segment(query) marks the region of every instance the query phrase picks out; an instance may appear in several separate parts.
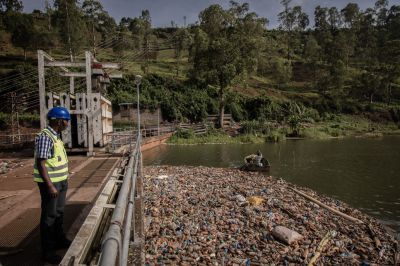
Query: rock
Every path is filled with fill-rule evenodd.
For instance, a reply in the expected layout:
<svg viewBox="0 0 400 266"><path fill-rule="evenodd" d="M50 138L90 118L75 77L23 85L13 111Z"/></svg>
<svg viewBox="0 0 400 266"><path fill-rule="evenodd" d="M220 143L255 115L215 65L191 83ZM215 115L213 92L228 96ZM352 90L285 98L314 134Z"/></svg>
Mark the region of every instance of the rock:
<svg viewBox="0 0 400 266"><path fill-rule="evenodd" d="M277 226L273 229L272 234L273 236L283 242L290 245L291 244L303 238L303 236L296 232L283 226Z"/></svg>

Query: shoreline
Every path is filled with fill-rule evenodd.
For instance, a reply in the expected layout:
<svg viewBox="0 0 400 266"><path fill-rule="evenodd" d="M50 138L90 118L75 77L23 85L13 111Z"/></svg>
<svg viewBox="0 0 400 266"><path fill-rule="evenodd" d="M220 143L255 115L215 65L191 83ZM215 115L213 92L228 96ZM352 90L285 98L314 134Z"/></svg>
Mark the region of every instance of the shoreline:
<svg viewBox="0 0 400 266"><path fill-rule="evenodd" d="M164 144L171 145L201 145L205 144L209 145L224 144L246 144L269 143L280 142L288 140L296 141L299 140L331 140L335 139L356 138L379 138L389 136L400 136L400 131L394 131L392 132L379 132L373 133L367 132L363 134L350 134L339 136L329 136L322 138L298 137L286 137L286 136L275 141L267 140L268 136L250 135L242 134L235 137L225 136L229 138L229 140L224 142L224 141L219 142L207 141L207 138L213 139L215 136L198 137L190 138L176 138L171 141L169 140ZM254 138L257 141L242 142L239 138ZM236 141L235 138L238 138Z"/></svg>

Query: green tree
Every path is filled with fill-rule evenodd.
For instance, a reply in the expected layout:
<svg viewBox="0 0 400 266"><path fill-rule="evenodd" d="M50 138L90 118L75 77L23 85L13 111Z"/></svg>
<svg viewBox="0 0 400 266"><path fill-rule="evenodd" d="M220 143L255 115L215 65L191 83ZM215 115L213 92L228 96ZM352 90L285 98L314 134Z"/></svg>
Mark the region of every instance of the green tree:
<svg viewBox="0 0 400 266"><path fill-rule="evenodd" d="M149 64L150 58L157 54L157 51L153 50L156 48L152 45L151 41L154 40L152 33L151 18L149 10L142 10L141 15L138 19L134 19L130 27L134 36L140 40L140 48L144 56L144 62L141 66L142 71L146 74L149 73Z"/></svg>
<svg viewBox="0 0 400 266"><path fill-rule="evenodd" d="M389 35L389 37L391 40L400 39L400 31L398 30L400 27L400 5L393 5L389 10L386 27L388 31Z"/></svg>
<svg viewBox="0 0 400 266"><path fill-rule="evenodd" d="M176 76L179 76L179 71L181 59L183 51L188 49L190 45L191 41L191 36L189 32L186 28L180 28L175 31L175 32L173 36L173 40L175 49L176 67Z"/></svg>
<svg viewBox="0 0 400 266"><path fill-rule="evenodd" d="M0 0L0 12L4 13L13 12L22 12L23 8L23 6L22 1L14 0Z"/></svg>
<svg viewBox="0 0 400 266"><path fill-rule="evenodd" d="M124 56L124 51L132 49L136 48L135 47L135 45L131 35L133 35L132 34L127 27L123 26L120 22L120 26L117 27L117 33L115 45L113 47L113 51L117 53L121 58Z"/></svg>
<svg viewBox="0 0 400 266"><path fill-rule="evenodd" d="M309 24L309 19L307 13L303 12L301 6L288 7L292 0L281 0L281 4L284 6L284 10L278 14L278 19L280 23L280 29L284 30L286 35L287 53L287 60L289 61L291 60L292 44L294 37L294 32L304 31Z"/></svg>
<svg viewBox="0 0 400 266"><path fill-rule="evenodd" d="M357 35L357 39L358 43L356 52L359 58L365 64L369 65L373 65L377 64L377 55L376 50L377 52L378 39L376 25L376 15L374 9L368 9L359 15L359 30Z"/></svg>
<svg viewBox="0 0 400 266"><path fill-rule="evenodd" d="M345 25L347 28L354 29L357 25L359 19L360 11L359 7L357 4L353 3L349 3L346 7L341 10L341 11Z"/></svg>
<svg viewBox="0 0 400 266"><path fill-rule="evenodd" d="M331 30L338 30L342 25L342 19L341 15L336 7L330 7L328 11L329 19L328 19Z"/></svg>
<svg viewBox="0 0 400 266"><path fill-rule="evenodd" d="M225 97L227 92L236 79L247 72L252 71L257 64L253 64L258 60L254 56L258 53L254 50L258 39L262 37L263 29L267 20L258 18L256 14L248 12L248 4L239 5L235 2L231 2L231 9L225 11L220 5L212 5L201 12L199 16L200 20L200 26L195 29L194 38L194 42L191 48L190 55L193 68L191 72L192 78L205 83L218 87L219 109L219 125L222 126L223 122L225 106ZM242 43L246 35L250 42ZM243 46L250 43L251 44L248 48Z"/></svg>
<svg viewBox="0 0 400 266"><path fill-rule="evenodd" d="M83 13L81 9L78 5L77 0L55 0L54 4L55 8L54 16L61 40L65 47L67 51L69 51L72 57L73 57L79 53L83 47L83 46L87 44L87 38L85 38L87 34L87 28L83 18Z"/></svg>
<svg viewBox="0 0 400 266"><path fill-rule="evenodd" d="M388 11L389 13L388 6L388 0L377 0L375 3L374 9L376 14L376 19L378 28L379 27L383 27L386 23L388 16Z"/></svg>
<svg viewBox="0 0 400 266"><path fill-rule="evenodd" d="M33 27L33 23L32 19L29 15L25 14L21 14L17 13L12 16L13 25L12 26L11 30L12 38L12 42L14 46L22 48L24 52L24 57L26 61L26 53L28 48L31 47L32 43L34 39L35 31Z"/></svg>
<svg viewBox="0 0 400 266"><path fill-rule="evenodd" d="M95 0L84 0L82 4L82 9L86 18L90 25L89 27L91 30L89 31L91 36L91 45L93 48L93 53L96 54L96 40L97 30L101 22L99 19L100 14L104 12L103 8L100 2Z"/></svg>
<svg viewBox="0 0 400 266"><path fill-rule="evenodd" d="M304 50L304 56L306 60L311 68L313 75L313 82L316 83L317 77L317 71L319 67L320 63L321 53L321 48L318 43L314 36L311 33L307 38Z"/></svg>

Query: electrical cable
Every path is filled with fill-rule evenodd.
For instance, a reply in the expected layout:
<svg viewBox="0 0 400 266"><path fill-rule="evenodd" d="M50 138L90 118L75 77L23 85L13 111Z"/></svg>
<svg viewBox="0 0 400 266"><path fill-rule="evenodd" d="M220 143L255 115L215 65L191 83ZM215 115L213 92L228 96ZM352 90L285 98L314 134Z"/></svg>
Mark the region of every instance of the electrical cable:
<svg viewBox="0 0 400 266"><path fill-rule="evenodd" d="M35 77L31 77L33 78L18 80L20 81L15 81L15 83L7 85L7 86L0 87L1 88L0 92L5 91L16 86L18 86L18 84L22 84L24 82L32 82L37 78Z"/></svg>
<svg viewBox="0 0 400 266"><path fill-rule="evenodd" d="M24 80L29 77L31 77L28 79L32 79L32 76L37 76L37 75L36 71L34 74L32 71L32 73L25 76L14 77L14 78L1 82L0 81L0 86L7 86L10 84L8 83L13 83L15 81L19 81L17 80L24 79ZM25 75L23 74L22 74L20 75Z"/></svg>
<svg viewBox="0 0 400 266"><path fill-rule="evenodd" d="M21 73L17 73L13 74L13 75L1 78L0 79L0 84L3 80L13 78L19 75L21 75ZM38 71L36 70L30 70L25 72L23 73L25 74L27 74Z"/></svg>

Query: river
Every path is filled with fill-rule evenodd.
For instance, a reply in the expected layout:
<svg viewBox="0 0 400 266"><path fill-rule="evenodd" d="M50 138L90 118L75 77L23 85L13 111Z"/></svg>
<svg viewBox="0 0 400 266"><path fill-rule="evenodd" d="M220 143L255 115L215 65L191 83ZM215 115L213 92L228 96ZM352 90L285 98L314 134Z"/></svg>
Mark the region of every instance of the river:
<svg viewBox="0 0 400 266"><path fill-rule="evenodd" d="M378 138L352 138L321 140L289 140L278 143L252 144L217 144L195 145L162 145L144 153L144 165L180 165L224 167L237 167L242 164L244 156L260 150L269 161L271 165L271 175L282 178L298 185L308 187L318 192L340 200L380 220L384 223L392 226L400 233L400 136L387 136Z"/></svg>

